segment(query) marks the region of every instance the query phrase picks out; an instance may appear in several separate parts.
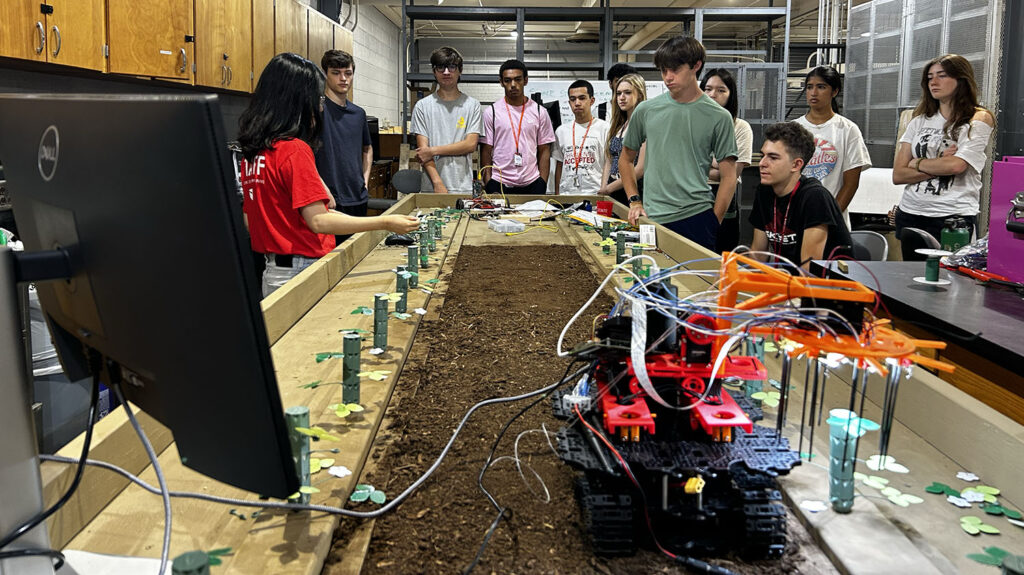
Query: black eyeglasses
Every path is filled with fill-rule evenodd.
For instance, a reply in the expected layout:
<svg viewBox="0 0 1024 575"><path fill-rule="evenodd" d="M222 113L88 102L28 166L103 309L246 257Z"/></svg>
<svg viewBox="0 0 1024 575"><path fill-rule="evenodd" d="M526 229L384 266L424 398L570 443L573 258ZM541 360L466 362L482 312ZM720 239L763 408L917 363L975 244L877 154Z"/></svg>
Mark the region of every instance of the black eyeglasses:
<svg viewBox="0 0 1024 575"><path fill-rule="evenodd" d="M451 72L458 71L458 66L450 65L442 65L438 66L433 66L433 70L437 72L443 72L447 70Z"/></svg>

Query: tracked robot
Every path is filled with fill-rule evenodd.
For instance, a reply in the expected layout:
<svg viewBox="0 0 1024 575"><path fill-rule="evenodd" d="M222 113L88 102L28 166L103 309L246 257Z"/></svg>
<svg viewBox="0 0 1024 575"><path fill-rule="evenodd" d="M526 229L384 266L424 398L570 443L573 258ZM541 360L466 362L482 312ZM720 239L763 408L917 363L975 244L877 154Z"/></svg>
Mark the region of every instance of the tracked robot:
<svg viewBox="0 0 1024 575"><path fill-rule="evenodd" d="M811 422L825 358L842 357L854 364L851 411L859 388L862 404L868 371L888 375L887 384L896 387L902 370L918 363L949 370L951 366L917 355L917 348L944 348L944 343L913 340L887 327L886 320L875 320L870 308L877 296L860 283L794 275L746 256L726 252L716 283L709 291L681 299L669 279L690 271L667 270L618 293L622 296L610 314L596 318L593 339L564 354L590 360L593 367L575 387L554 397L554 413L568 423L558 432L559 457L578 470L577 495L595 554L630 555L640 546L656 546L693 556L715 556L733 552L752 559L781 557L786 547L786 514L775 479L801 464L800 456L782 434L787 411L792 357L804 356L815 361L814 377L804 393L811 396ZM734 346L757 336L783 342L780 399L775 426L758 425L763 413L753 400L722 383L768 379L767 370L758 357L731 354ZM882 425L891 424L896 392L887 388Z"/></svg>

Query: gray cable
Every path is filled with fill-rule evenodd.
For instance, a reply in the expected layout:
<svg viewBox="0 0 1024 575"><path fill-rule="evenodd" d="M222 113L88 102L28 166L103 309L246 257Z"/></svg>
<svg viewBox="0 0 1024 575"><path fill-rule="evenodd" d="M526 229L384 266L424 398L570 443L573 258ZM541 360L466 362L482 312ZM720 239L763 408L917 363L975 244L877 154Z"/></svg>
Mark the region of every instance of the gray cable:
<svg viewBox="0 0 1024 575"><path fill-rule="evenodd" d="M114 392L125 411L132 426L143 444L155 472L160 489L154 491L162 496L163 501L165 520L159 575L166 573L167 569L171 535L172 514L169 493L164 476L154 449L138 422L129 404L124 397L119 384L112 386Z"/></svg>
<svg viewBox="0 0 1024 575"><path fill-rule="evenodd" d="M474 405L465 415L453 433L451 438L431 467L403 492L394 498L387 504L373 511L362 512L324 505L288 503L230 498L191 492L166 491L167 496L202 500L229 505L273 509L301 510L315 511L357 518L376 518L390 511L410 495L436 471L474 411L481 407L492 404L512 402L544 394L558 387L565 381L574 379L587 370L589 366L585 365L569 376L549 386L516 396L488 399ZM111 463L86 458L86 464L103 468L120 474L150 493L163 495L164 491L152 486L126 470ZM71 464L78 463L79 459L70 457L40 454L40 460ZM162 474L153 460L159 478L162 482ZM170 522L168 517L166 534L169 542L169 528ZM170 509L169 499L165 509ZM137 432L142 433L138 427Z"/></svg>

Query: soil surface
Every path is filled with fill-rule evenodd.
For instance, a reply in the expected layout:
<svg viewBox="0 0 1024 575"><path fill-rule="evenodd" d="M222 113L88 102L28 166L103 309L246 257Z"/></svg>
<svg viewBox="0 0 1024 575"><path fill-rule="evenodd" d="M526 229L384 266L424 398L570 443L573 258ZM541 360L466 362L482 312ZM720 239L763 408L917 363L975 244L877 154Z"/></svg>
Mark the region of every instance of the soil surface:
<svg viewBox="0 0 1024 575"><path fill-rule="evenodd" d="M599 282L571 246L523 247L461 247L438 319L428 314L418 332L362 480L397 495L431 465L468 408L481 400L527 393L562 379L569 360L556 357L556 341L563 326L596 289ZM595 557L584 531L573 487L576 472L553 454L554 434L561 424L551 413L550 402L545 399L514 421L500 443L483 483L498 502L512 513L498 525L473 572L481 574L544 573L688 573L659 552L642 551L633 557L609 559ZM460 573L473 562L497 511L478 487L478 477L499 430L533 399L483 408L472 417L436 474L394 512L376 521L362 573L370 574L417 573ZM737 573L833 573L837 572L794 519L789 518L790 542L783 558L775 561L744 562L734 557L710 560ZM564 344L569 347L589 337L593 318L611 308L611 299L602 295L569 331ZM345 547L360 522L344 518L322 573L340 573ZM522 475L512 458L517 437ZM349 504L356 509L373 509L373 504Z"/></svg>

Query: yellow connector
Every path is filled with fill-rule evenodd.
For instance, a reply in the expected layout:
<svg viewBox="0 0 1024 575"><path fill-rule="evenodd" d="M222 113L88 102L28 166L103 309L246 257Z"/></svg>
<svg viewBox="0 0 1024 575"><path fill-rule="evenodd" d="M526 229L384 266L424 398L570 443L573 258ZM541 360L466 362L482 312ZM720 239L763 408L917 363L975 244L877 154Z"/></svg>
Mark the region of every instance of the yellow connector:
<svg viewBox="0 0 1024 575"><path fill-rule="evenodd" d="M688 479L684 487L684 492L687 494L700 494L705 486L705 481L702 477L699 476Z"/></svg>

